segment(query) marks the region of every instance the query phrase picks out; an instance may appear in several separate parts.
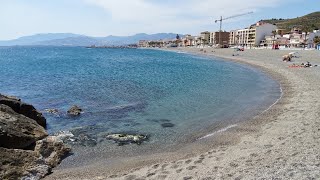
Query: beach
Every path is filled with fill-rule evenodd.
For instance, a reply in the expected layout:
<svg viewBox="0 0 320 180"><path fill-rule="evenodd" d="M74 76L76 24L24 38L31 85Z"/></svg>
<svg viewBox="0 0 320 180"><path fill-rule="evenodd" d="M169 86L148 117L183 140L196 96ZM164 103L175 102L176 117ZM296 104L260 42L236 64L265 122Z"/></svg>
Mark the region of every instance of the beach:
<svg viewBox="0 0 320 180"><path fill-rule="evenodd" d="M253 66L268 74L280 83L282 94L281 98L268 108L255 117L237 125L227 127L222 131L210 134L200 142L201 147L193 146L183 148L178 152L166 153L166 157L161 154L152 156L153 160L147 157L141 157L138 164L130 164L132 160L140 159L129 159L118 166L118 169L109 170L101 164L95 164L91 166L65 170L58 169L44 179L204 179L320 179L320 155L319 151L320 145L320 98L319 89L320 67L303 68L299 67L291 68L289 65L305 63L309 61L312 65L316 64L320 65L320 51L298 51L300 58L293 58L293 62L282 62L282 56L292 51L281 50L246 50L242 52L236 52L232 49L216 49L208 48L201 51L197 48L175 48L170 50L185 53L190 53L201 56L213 56L222 58L226 60Z"/></svg>

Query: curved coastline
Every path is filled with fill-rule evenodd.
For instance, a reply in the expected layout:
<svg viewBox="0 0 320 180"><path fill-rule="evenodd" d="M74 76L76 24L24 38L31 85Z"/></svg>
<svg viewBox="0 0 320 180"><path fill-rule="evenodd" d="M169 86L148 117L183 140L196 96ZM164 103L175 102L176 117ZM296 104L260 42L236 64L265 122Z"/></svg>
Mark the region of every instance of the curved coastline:
<svg viewBox="0 0 320 180"><path fill-rule="evenodd" d="M237 147L247 141L250 142L252 137L260 137L264 129L272 123L277 122L276 118L281 116L282 110L285 105L291 105L288 102L294 95L292 91L292 84L288 79L287 75L276 71L271 67L265 66L264 63L260 64L249 59L229 57L223 53L205 54L196 52L200 49L177 49L187 53L191 53L197 55L213 55L216 57L223 58L228 61L233 61L239 63L243 63L257 68L268 74L280 83L283 93L277 101L268 108L252 119L238 125L227 129L221 133L215 134L215 137L206 139L198 143L203 146L208 146L205 148L201 148L193 146L189 146L178 152L185 154L177 156L177 153L173 153L167 152L166 154L172 158L164 158L162 154L152 156L153 160L147 157L140 160L139 165L130 163L137 162L137 159L129 159L125 162L127 167L122 167L121 163L119 166L120 170L101 173L102 168L95 164L86 171L81 171L81 169L75 169L68 171L57 171L53 175L48 177L48 179L64 178L68 179L87 178L107 178L125 179L129 177L137 177L151 179L160 176L170 179L175 178L181 178L190 174L191 177L206 177L208 172L201 170L201 176L199 176L199 169L198 164L193 168L187 168L190 167L189 162L196 162L199 157L201 161L210 161L213 156L217 159L229 158L225 152L231 150L237 149ZM173 167L178 166L183 163L182 167L187 170L186 174L177 173L177 169L168 167L172 173L165 175L161 175L161 171L153 166L166 167L170 165ZM222 173L221 177L227 177L228 172L224 170L225 173ZM210 167L203 167L203 162L199 165L206 170L210 170ZM154 171L155 171L155 175L148 177L148 173ZM246 177L260 177L255 175L249 174L251 176L243 176ZM251 153L248 160L252 159L251 155L255 153ZM253 157L260 157L260 155L254 155ZM78 174L74 172L82 172ZM111 174L115 172L115 176ZM177 160L179 159L186 159L184 160ZM208 149L212 149L209 152ZM278 66L279 64L274 65Z"/></svg>
<svg viewBox="0 0 320 180"><path fill-rule="evenodd" d="M281 56L288 51L256 50L247 50L243 52L237 57L231 55L235 52L230 49L222 49L209 53L199 52L198 48L175 49L178 50L199 55L211 56L211 55L231 61L248 64L257 67L270 75L280 83L283 91L283 96L279 101L256 117L238 127L225 131L226 137L237 129L240 137L238 143L225 143L205 153L198 154L191 158L181 161L162 164L172 167L153 170L152 168L146 167L127 175L120 176L118 179L124 179L127 177L154 179L147 176L152 172L154 177L164 177L168 179L179 179L183 178L192 179L208 179L212 178L219 179L273 179L277 178L292 179L319 179L320 166L318 162L320 159L319 151L320 145L320 122L317 121L320 117L320 96L318 92L320 85L319 79L320 75L319 67L295 69L289 67L292 63L282 62ZM318 51L300 51L301 57L294 59L294 63L299 64L309 61L313 65L320 63ZM171 168L177 166L177 169Z"/></svg>

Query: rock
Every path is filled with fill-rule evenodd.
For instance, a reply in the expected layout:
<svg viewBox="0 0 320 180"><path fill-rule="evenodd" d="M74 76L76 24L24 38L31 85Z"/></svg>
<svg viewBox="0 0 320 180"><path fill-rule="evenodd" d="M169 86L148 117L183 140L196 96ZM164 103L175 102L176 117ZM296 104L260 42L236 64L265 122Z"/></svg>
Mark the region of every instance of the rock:
<svg viewBox="0 0 320 180"><path fill-rule="evenodd" d="M12 149L26 149L35 144L36 141L45 138L47 134L44 128L38 124L33 120L23 115L16 113L13 109L6 105L0 104L0 147Z"/></svg>
<svg viewBox="0 0 320 180"><path fill-rule="evenodd" d="M147 140L147 136L145 135L138 135L122 134L111 134L106 136L107 139L112 140L116 142L120 145L128 144L133 143L140 145L143 141Z"/></svg>
<svg viewBox="0 0 320 180"><path fill-rule="evenodd" d="M172 123L164 123L160 125L164 128L174 127L175 125Z"/></svg>
<svg viewBox="0 0 320 180"><path fill-rule="evenodd" d="M73 105L67 112L68 114L73 116L77 116L81 114L82 110L81 108L75 105Z"/></svg>
<svg viewBox="0 0 320 180"><path fill-rule="evenodd" d="M45 109L46 112L52 114L58 115L59 112L58 109Z"/></svg>
<svg viewBox="0 0 320 180"><path fill-rule="evenodd" d="M1 148L0 146L0 179L21 179L21 177L25 174L26 174L27 169L32 166L35 166L35 162L38 160L38 155L36 152L29 150L28 152L27 150L11 149Z"/></svg>
<svg viewBox="0 0 320 180"><path fill-rule="evenodd" d="M71 149L63 144L62 138L70 135L60 136L48 136L48 135L44 128L46 121L42 115L31 105L23 103L19 99L11 97L0 95L0 179L41 179L51 172L52 168L58 165L65 156L69 153Z"/></svg>
<svg viewBox="0 0 320 180"><path fill-rule="evenodd" d="M2 104L6 105L10 107L17 113L21 114L34 120L40 125L45 128L46 128L46 120L42 114L34 108L35 107L31 105L23 102L19 99L15 97L9 96L5 96L0 94L0 104Z"/></svg>
<svg viewBox="0 0 320 180"><path fill-rule="evenodd" d="M68 155L71 150L71 148L64 145L63 141L58 138L60 137L52 136L48 136L48 137L42 140L37 141L36 144L34 151L40 154L42 159L45 163L51 167L53 167L57 166L66 155Z"/></svg>
<svg viewBox="0 0 320 180"><path fill-rule="evenodd" d="M63 142L58 138L54 136L50 136L42 140L37 141L34 151L30 150L12 149L0 148L0 179L40 179L51 173L53 167L57 166L61 161L69 153L71 149L68 147L64 146Z"/></svg>

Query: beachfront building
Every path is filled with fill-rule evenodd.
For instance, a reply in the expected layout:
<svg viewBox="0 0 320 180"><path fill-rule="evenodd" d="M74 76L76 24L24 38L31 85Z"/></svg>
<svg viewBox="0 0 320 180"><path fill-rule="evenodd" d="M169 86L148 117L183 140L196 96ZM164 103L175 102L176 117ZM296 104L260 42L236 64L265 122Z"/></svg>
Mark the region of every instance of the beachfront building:
<svg viewBox="0 0 320 180"><path fill-rule="evenodd" d="M273 34L271 33L277 29L277 26L273 25L274 24L265 23L261 21L253 25L248 28L236 30L231 31L229 37L229 41L230 45L252 46L258 46L262 43L260 42L265 39L265 36Z"/></svg>
<svg viewBox="0 0 320 180"><path fill-rule="evenodd" d="M320 30L314 30L314 31L308 34L306 44L308 48L316 48L316 44L314 43L314 39L316 36L320 37Z"/></svg>
<svg viewBox="0 0 320 180"><path fill-rule="evenodd" d="M196 44L196 37L189 34L188 34L183 38L182 39L182 46L186 47L191 46L195 46Z"/></svg>
<svg viewBox="0 0 320 180"><path fill-rule="evenodd" d="M238 37L237 30L232 30L231 32L230 30L229 37L229 44L230 46L234 46L239 44L238 40L239 38Z"/></svg>
<svg viewBox="0 0 320 180"><path fill-rule="evenodd" d="M221 31L220 33L218 32L212 32L210 38L210 44L214 46L218 45L221 41L221 47L228 47L229 45L229 34L230 34L229 32Z"/></svg>
<svg viewBox="0 0 320 180"><path fill-rule="evenodd" d="M140 40L138 44L138 47L148 47L149 45L148 46L148 41L144 40Z"/></svg>
<svg viewBox="0 0 320 180"><path fill-rule="evenodd" d="M261 41L260 46L262 46L266 47L271 48L275 45L287 47L290 43L290 38L286 37L283 36L278 34L279 35L269 35L265 36L265 39Z"/></svg>
<svg viewBox="0 0 320 180"><path fill-rule="evenodd" d="M199 44L202 45L208 45L210 42L210 37L211 33L208 31L204 31L206 32L201 32L199 38L198 37L199 41Z"/></svg>

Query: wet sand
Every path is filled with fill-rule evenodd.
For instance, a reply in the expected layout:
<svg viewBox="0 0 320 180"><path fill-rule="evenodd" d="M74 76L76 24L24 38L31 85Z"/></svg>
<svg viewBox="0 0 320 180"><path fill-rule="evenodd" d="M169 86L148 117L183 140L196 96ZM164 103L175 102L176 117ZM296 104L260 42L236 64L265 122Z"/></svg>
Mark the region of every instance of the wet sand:
<svg viewBox="0 0 320 180"><path fill-rule="evenodd" d="M208 56L217 56L229 60L254 66L269 74L280 83L282 91L282 97L272 106L254 118L215 134L211 137L201 140L176 152L152 155L153 156L130 158L120 163L111 170L103 164L94 164L90 166L64 170L58 169L45 179L178 179L277 179L320 179L320 172L320 78L320 67L304 68L288 68L293 63L282 62L282 56L291 51L257 50L246 50L242 52L235 52L231 49L205 49L206 53L197 48L181 48L173 50ZM320 51L299 51L301 58L293 58L294 63L299 64L308 61L312 64L320 64ZM233 57L232 54L240 54Z"/></svg>

